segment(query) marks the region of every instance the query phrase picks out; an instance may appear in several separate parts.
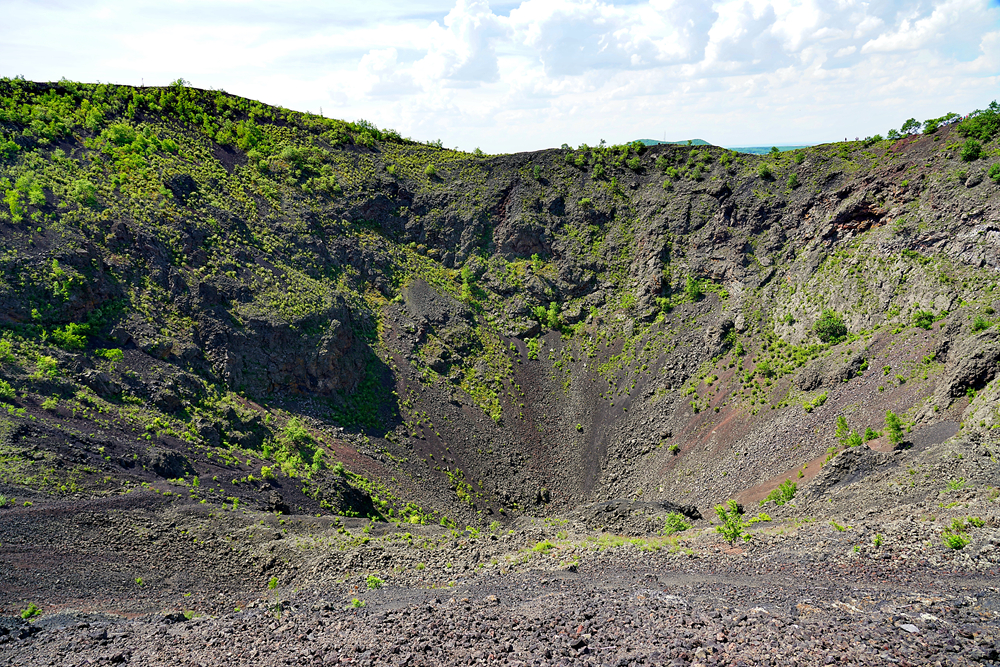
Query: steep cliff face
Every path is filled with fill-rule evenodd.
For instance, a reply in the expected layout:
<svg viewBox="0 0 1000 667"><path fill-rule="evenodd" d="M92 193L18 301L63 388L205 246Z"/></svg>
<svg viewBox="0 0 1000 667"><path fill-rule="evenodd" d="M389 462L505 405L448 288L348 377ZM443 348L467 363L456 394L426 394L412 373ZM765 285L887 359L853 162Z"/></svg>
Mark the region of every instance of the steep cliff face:
<svg viewBox="0 0 1000 667"><path fill-rule="evenodd" d="M0 296L9 425L36 422L4 450L19 465L2 482L65 489L72 484L113 489L157 472L119 466L56 465L57 455L28 458L25 453L101 424L91 446L121 449L120 461L156 446L184 452L186 477L220 471L245 484L230 493L264 504L275 486L306 512L344 502L394 516L494 520L500 513L564 509L591 501L625 497L703 506L734 496L750 498L778 478L813 476L828 449L845 445L836 418L879 445L887 410L900 414L912 440L958 436L994 442L997 359L994 330L1000 248L1000 204L995 133L987 132L979 159L961 158L969 126L947 126L930 135L822 146L769 156L738 155L715 147L618 146L481 157L418 144L373 128L289 112L223 94L184 88L148 89L4 81L0 85L5 206L0 208ZM345 494L344 482L368 495Z"/></svg>

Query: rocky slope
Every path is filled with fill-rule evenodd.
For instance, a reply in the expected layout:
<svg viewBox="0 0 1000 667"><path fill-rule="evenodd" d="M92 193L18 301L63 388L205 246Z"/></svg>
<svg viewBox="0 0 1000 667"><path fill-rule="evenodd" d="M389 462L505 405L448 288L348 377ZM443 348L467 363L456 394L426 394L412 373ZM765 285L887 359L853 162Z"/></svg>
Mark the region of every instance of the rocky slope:
<svg viewBox="0 0 1000 667"><path fill-rule="evenodd" d="M865 522L852 547L898 532L899 558L919 562L924 583L940 571L995 571L998 399L997 269L1000 264L1000 111L993 107L971 119L893 140L871 139L755 157L703 146L605 146L498 156L467 154L409 141L374 126L315 117L181 85L152 89L0 79L0 402L0 562L12 586L0 601L5 613L21 612L29 601L76 609L151 611L183 606L182 593L200 594L198 612L220 614L276 578L282 587L343 592L355 575L376 573L412 593L470 576L470 590L504 590L512 573L579 565L598 586L617 586L591 548L600 531L657 541L669 515L694 525L665 550L713 555L715 505L735 498L747 509L784 488L792 503L766 506L779 528L805 535L797 562L820 568L811 550L819 528ZM799 554L779 539L767 547L767 560ZM303 533L293 545L282 531L293 524ZM657 562L650 571L685 567Z"/></svg>

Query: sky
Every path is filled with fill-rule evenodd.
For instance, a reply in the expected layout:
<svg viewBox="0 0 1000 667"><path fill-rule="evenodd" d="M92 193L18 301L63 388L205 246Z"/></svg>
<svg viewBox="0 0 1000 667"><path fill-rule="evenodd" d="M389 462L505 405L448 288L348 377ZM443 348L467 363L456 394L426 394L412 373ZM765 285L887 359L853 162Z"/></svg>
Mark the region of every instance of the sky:
<svg viewBox="0 0 1000 667"><path fill-rule="evenodd" d="M347 120L364 119L417 140L441 140L445 146L496 153L534 150L566 144L622 143L640 138L678 140L698 138L723 146L812 144L885 133L913 116L919 120L983 108L1000 96L1000 0L725 0L713 3L696 0L527 0L289 1L191 0L0 0L0 76L161 86L182 77L196 87L218 89L281 106Z"/></svg>

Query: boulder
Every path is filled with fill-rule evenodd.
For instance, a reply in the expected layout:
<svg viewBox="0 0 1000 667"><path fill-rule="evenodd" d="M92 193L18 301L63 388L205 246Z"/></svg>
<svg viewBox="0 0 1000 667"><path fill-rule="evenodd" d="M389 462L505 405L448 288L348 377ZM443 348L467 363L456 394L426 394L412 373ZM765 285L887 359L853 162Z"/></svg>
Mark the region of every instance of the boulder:
<svg viewBox="0 0 1000 667"><path fill-rule="evenodd" d="M194 471L188 459L181 452L156 448L149 455L149 465L153 472L159 476L168 479L174 479L181 478L188 474L192 474Z"/></svg>
<svg viewBox="0 0 1000 667"><path fill-rule="evenodd" d="M113 379L108 373L102 371L88 370L82 375L82 382L97 394L102 397L115 396L121 394L122 388Z"/></svg>

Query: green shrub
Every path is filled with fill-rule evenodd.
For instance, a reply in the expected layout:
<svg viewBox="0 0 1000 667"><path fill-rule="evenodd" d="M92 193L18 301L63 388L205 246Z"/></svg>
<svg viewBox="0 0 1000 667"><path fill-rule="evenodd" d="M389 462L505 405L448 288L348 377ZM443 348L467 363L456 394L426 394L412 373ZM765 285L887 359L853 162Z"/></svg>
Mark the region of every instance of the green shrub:
<svg viewBox="0 0 1000 667"><path fill-rule="evenodd" d="M22 611L20 615L23 620L29 620L37 616L41 615L41 611L32 601L25 610Z"/></svg>
<svg viewBox="0 0 1000 667"><path fill-rule="evenodd" d="M663 534L670 535L687 530L691 527L690 523L686 521L686 517L678 512L671 512L666 518Z"/></svg>
<svg viewBox="0 0 1000 667"><path fill-rule="evenodd" d="M972 329L973 333L977 333L987 329L992 326L992 323L981 316L977 315L973 322Z"/></svg>
<svg viewBox="0 0 1000 667"><path fill-rule="evenodd" d="M862 436L859 432L851 432L847 437L844 442L845 446L850 448L857 447L865 443Z"/></svg>
<svg viewBox="0 0 1000 667"><path fill-rule="evenodd" d="M366 584L367 588L373 590L382 588L384 584L384 580L375 575L369 575L366 579Z"/></svg>
<svg viewBox="0 0 1000 667"><path fill-rule="evenodd" d="M846 338L848 331L842 317L837 313L830 309L824 309L820 317L814 325L813 329L817 336L822 342L830 344L837 344Z"/></svg>
<svg viewBox="0 0 1000 667"><path fill-rule="evenodd" d="M792 173L789 177L787 183L788 187L794 189L799 186L799 181L796 174Z"/></svg>
<svg viewBox="0 0 1000 667"><path fill-rule="evenodd" d="M775 375L775 371L769 360L765 359L757 364L755 370L756 374L769 379Z"/></svg>
<svg viewBox="0 0 1000 667"><path fill-rule="evenodd" d="M758 166L758 174L760 178L767 180L771 180L773 177L773 173L771 167L765 163Z"/></svg>
<svg viewBox="0 0 1000 667"><path fill-rule="evenodd" d="M292 417L286 424L280 436L287 441L298 446L308 445L314 443L314 438L301 421L297 417Z"/></svg>
<svg viewBox="0 0 1000 667"><path fill-rule="evenodd" d="M677 443L673 443L666 449L669 453L676 456L680 453L680 448Z"/></svg>
<svg viewBox="0 0 1000 667"><path fill-rule="evenodd" d="M70 197L77 202L85 206L92 207L96 206L97 202L96 193L96 188L88 179L78 179L71 184L70 191Z"/></svg>
<svg viewBox="0 0 1000 667"><path fill-rule="evenodd" d="M5 190L4 201L8 206L13 222L18 223L22 221L27 211L23 203L23 193L16 189ZM4 180L5 184L9 185L9 181Z"/></svg>
<svg viewBox="0 0 1000 667"><path fill-rule="evenodd" d="M838 415L836 423L835 436L841 443L845 442L850 433L850 429L845 417L842 415Z"/></svg>
<svg viewBox="0 0 1000 667"><path fill-rule="evenodd" d="M556 546L548 540L543 540L532 547L532 551L540 553L547 553Z"/></svg>
<svg viewBox="0 0 1000 667"><path fill-rule="evenodd" d="M886 432L888 436L889 442L895 445L901 443L904 437L904 433L901 421L899 417L891 410L886 413L885 421L886 427Z"/></svg>
<svg viewBox="0 0 1000 667"><path fill-rule="evenodd" d="M424 172L427 177L433 177L437 175L436 167L433 163L429 163L425 168Z"/></svg>
<svg viewBox="0 0 1000 667"><path fill-rule="evenodd" d="M884 543L884 536L880 533L876 533L873 537L872 541L873 547L877 548L881 547Z"/></svg>
<svg viewBox="0 0 1000 667"><path fill-rule="evenodd" d="M43 355L39 355L36 360L36 373L32 376L38 379L53 378L58 375L58 364L56 359L52 357Z"/></svg>
<svg viewBox="0 0 1000 667"><path fill-rule="evenodd" d="M955 478L950 480L946 481L946 489L949 491L958 491L964 489L966 485L966 480L963 478Z"/></svg>
<svg viewBox="0 0 1000 667"><path fill-rule="evenodd" d="M50 335L52 342L57 346L68 351L76 351L81 350L86 346L88 333L90 328L88 324L70 323L64 326L54 329Z"/></svg>
<svg viewBox="0 0 1000 667"><path fill-rule="evenodd" d="M971 138L966 140L962 147L960 155L962 160L968 162L975 161L980 157L982 150L982 144L974 139Z"/></svg>
<svg viewBox="0 0 1000 667"><path fill-rule="evenodd" d="M929 330L932 326L935 320L935 318L932 312L923 310L918 310L913 314L912 319L914 326Z"/></svg>
<svg viewBox="0 0 1000 667"><path fill-rule="evenodd" d="M541 313L540 322L546 325L553 330L557 331L561 330L562 325L561 318L561 307L559 303L555 302L550 302L549 308L547 310L543 309Z"/></svg>
<svg viewBox="0 0 1000 667"><path fill-rule="evenodd" d="M961 532L955 532L948 528L942 534L942 541L946 547L956 550L962 549L971 542L971 538L967 533Z"/></svg>
<svg viewBox="0 0 1000 667"><path fill-rule="evenodd" d="M990 168L987 173L988 177L995 181L995 182L1000 183L1000 163L994 163Z"/></svg>
<svg viewBox="0 0 1000 667"><path fill-rule="evenodd" d="M703 296L704 292L701 283L698 279L688 276L686 282L684 289L685 293L691 301L699 301Z"/></svg>
<svg viewBox="0 0 1000 667"><path fill-rule="evenodd" d="M9 160L16 154L20 147L17 143L8 139L0 139L0 160Z"/></svg>
<svg viewBox="0 0 1000 667"><path fill-rule="evenodd" d="M714 509L721 523L716 529L730 545L734 545L738 540L749 541L751 536L745 529L747 525L744 519L741 509L735 500L729 500L725 506L721 505L716 505Z"/></svg>
<svg viewBox="0 0 1000 667"><path fill-rule="evenodd" d="M810 413L814 409L823 405L827 401L829 393L825 392L815 398L812 402L804 402L803 405L805 412Z"/></svg>
<svg viewBox="0 0 1000 667"><path fill-rule="evenodd" d="M120 349L111 348L113 349L99 349L94 352L96 356L106 359L109 363L110 370L113 372L117 363L121 362L124 357L124 352Z"/></svg>
<svg viewBox="0 0 1000 667"><path fill-rule="evenodd" d="M15 396L15 391L11 385L5 380L0 379L0 400L7 401L14 400Z"/></svg>
<svg viewBox="0 0 1000 667"><path fill-rule="evenodd" d="M118 123L110 126L101 133L101 137L113 144L120 147L132 144L136 141L137 135L135 129L128 125L122 123Z"/></svg>
<svg viewBox="0 0 1000 667"><path fill-rule="evenodd" d="M783 505L793 499L797 491L797 484L790 479L785 481L777 488L772 490L765 499L760 501L761 506L769 502L773 502L779 506Z"/></svg>
<svg viewBox="0 0 1000 667"><path fill-rule="evenodd" d="M959 124L957 130L964 136L975 138L984 143L989 142L1000 130L1000 105L994 100L986 110L977 110Z"/></svg>

